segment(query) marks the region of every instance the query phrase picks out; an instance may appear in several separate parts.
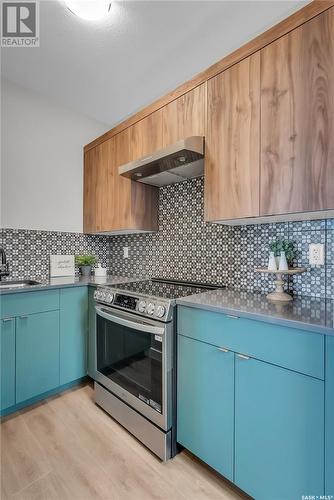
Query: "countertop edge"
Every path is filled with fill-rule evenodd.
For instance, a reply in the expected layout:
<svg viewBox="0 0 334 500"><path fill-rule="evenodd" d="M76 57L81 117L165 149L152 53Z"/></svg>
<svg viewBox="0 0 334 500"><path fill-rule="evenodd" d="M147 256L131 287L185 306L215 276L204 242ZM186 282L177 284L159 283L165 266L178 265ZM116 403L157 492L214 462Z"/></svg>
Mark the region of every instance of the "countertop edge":
<svg viewBox="0 0 334 500"><path fill-rule="evenodd" d="M9 288L0 290L0 297L6 295L22 293L28 293L40 291L44 291L56 289L79 287L93 287L107 285L115 285L119 283L131 281L137 279L133 277L127 278L129 277L114 276L110 275L109 277L107 276L105 283L99 282L95 282L95 279L99 280L100 278L94 278L94 275L90 278L83 279L78 277L76 280L66 282L66 277L64 282L51 283L46 280L37 285L33 285L28 287L18 288ZM38 278L35 279L38 281ZM61 281L61 278L58 279Z"/></svg>
<svg viewBox="0 0 334 500"><path fill-rule="evenodd" d="M177 305L199 309L224 314L241 317L276 325L290 327L295 329L302 330L312 333L334 336L334 328L327 327L304 322L275 317L263 314L244 311L238 309L221 306L215 306L208 304L199 304L190 302L181 298L176 301Z"/></svg>
<svg viewBox="0 0 334 500"><path fill-rule="evenodd" d="M78 282L79 283L57 284L35 285L28 287L24 288L15 288L0 290L0 297L5 295L21 293L27 293L39 291L43 291L51 289L68 288L76 287L93 286L97 286L97 284L90 283Z"/></svg>

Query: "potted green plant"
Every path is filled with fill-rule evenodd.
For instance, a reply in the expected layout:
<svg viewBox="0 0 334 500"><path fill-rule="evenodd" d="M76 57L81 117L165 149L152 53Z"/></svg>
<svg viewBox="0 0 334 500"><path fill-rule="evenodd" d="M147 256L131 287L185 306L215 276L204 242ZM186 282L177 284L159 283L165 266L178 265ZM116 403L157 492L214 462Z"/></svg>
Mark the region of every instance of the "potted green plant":
<svg viewBox="0 0 334 500"><path fill-rule="evenodd" d="M276 260L277 266L279 265L279 260L282 252L285 254L286 260L289 265L291 265L294 257L294 244L291 240L287 240L280 238L278 238L274 240L269 244L270 251L273 252Z"/></svg>
<svg viewBox="0 0 334 500"><path fill-rule="evenodd" d="M96 257L92 255L77 255L79 256L75 256L75 263L79 268L82 276L90 276L92 267L97 261Z"/></svg>

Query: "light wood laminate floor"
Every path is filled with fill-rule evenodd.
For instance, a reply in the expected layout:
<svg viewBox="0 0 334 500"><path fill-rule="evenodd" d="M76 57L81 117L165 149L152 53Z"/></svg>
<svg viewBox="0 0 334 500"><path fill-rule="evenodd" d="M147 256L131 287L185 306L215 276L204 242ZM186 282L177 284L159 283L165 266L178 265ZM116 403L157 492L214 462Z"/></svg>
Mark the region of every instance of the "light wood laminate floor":
<svg viewBox="0 0 334 500"><path fill-rule="evenodd" d="M244 498L225 481L186 452L182 452L169 462L162 463L130 434L101 409L93 403L93 386L84 385L47 400L31 408L4 419L1 425L1 500L139 500L146 499L159 500L231 500Z"/></svg>

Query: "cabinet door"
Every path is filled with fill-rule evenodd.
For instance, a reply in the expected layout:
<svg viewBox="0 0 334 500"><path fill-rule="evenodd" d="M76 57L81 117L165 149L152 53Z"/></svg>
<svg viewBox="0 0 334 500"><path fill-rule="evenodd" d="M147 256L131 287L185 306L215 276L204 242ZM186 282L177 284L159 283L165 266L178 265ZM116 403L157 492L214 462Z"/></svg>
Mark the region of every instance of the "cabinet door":
<svg viewBox="0 0 334 500"><path fill-rule="evenodd" d="M117 219L118 221L117 226L120 228L131 228L133 224L132 219L132 190L141 189L141 185L134 182L129 179L118 174L118 170L119 166L128 163L131 159L130 149L131 141L131 136L130 129L126 129L115 136L112 139L115 145L115 171L114 175L115 181L115 188L113 192L114 202L114 206L117 213Z"/></svg>
<svg viewBox="0 0 334 500"><path fill-rule="evenodd" d="M130 147L130 154L131 160L142 158L144 156L161 149L163 144L162 135L162 111L161 109L146 117L130 127L131 140Z"/></svg>
<svg viewBox="0 0 334 500"><path fill-rule="evenodd" d="M190 136L205 136L206 104L206 82L191 91L174 100L163 108L163 145L166 146Z"/></svg>
<svg viewBox="0 0 334 500"><path fill-rule="evenodd" d="M334 336L326 336L326 398L325 407L326 411L325 422L325 458L326 462L325 481L325 493L328 497L333 496L334 498Z"/></svg>
<svg viewBox="0 0 334 500"><path fill-rule="evenodd" d="M88 312L88 354L87 358L88 368L88 375L94 379L95 355L95 321L96 323L95 314L95 305L94 294L95 288L89 287L88 295L89 293L88 304L89 309Z"/></svg>
<svg viewBox="0 0 334 500"><path fill-rule="evenodd" d="M52 311L32 315L17 317L16 320L16 404L39 395L52 389L59 386L59 311Z"/></svg>
<svg viewBox="0 0 334 500"><path fill-rule="evenodd" d="M1 352L1 411L15 404L15 318L6 318L1 320L0 321L0 330Z"/></svg>
<svg viewBox="0 0 334 500"><path fill-rule="evenodd" d="M84 158L84 181L83 226L84 232L88 233L96 231L97 221L97 182L98 178L96 173L97 169L98 153L98 148L93 148L85 153Z"/></svg>
<svg viewBox="0 0 334 500"><path fill-rule="evenodd" d="M234 414L234 354L230 352L224 352L213 346L178 335L178 380L177 403L177 441L205 462L229 479L233 481L233 432L234 426L233 422Z"/></svg>
<svg viewBox="0 0 334 500"><path fill-rule="evenodd" d="M99 232L108 230L114 219L113 202L114 184L112 158L112 141L108 140L85 153L84 176L84 232Z"/></svg>
<svg viewBox="0 0 334 500"><path fill-rule="evenodd" d="M208 81L208 99L205 170L205 217L207 221L224 220L259 216L259 159L260 95L260 55L256 53Z"/></svg>
<svg viewBox="0 0 334 500"><path fill-rule="evenodd" d="M87 373L87 341L88 319L88 295L86 287L66 288L60 290L60 384L62 385L73 381L85 376Z"/></svg>
<svg viewBox="0 0 334 500"><path fill-rule="evenodd" d="M84 178L84 232L105 232L135 230L143 230L152 231L157 230L157 198L158 190L151 186L141 184L119 175L118 166L130 161L131 131L127 129L85 153Z"/></svg>
<svg viewBox="0 0 334 500"><path fill-rule="evenodd" d="M302 495L324 495L324 383L319 380L252 359L242 359L236 356L235 367L235 482L239 487L258 500L286 500L302 498Z"/></svg>
<svg viewBox="0 0 334 500"><path fill-rule="evenodd" d="M262 153L261 176L261 215L313 211L334 208L334 63L334 9L330 9L261 50L261 147Z"/></svg>

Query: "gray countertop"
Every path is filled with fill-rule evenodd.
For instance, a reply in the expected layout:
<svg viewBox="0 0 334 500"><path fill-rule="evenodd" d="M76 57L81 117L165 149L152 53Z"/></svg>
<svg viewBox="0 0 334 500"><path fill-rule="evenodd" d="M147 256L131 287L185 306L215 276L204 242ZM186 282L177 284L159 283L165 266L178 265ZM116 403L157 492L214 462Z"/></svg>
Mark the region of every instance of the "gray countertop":
<svg viewBox="0 0 334 500"><path fill-rule="evenodd" d="M39 282L39 284L20 288L7 288L2 290L0 289L0 295L27 292L57 288L85 286L110 285L138 280L138 278L106 275L106 277L94 277L96 276L86 277L77 276L69 277L61 277L45 279L41 279L37 277L33 279Z"/></svg>
<svg viewBox="0 0 334 500"><path fill-rule="evenodd" d="M243 317L266 322L315 332L334 336L334 301L329 299L303 298L297 298L293 301L286 304L274 304L267 301L265 295L228 289L219 289L178 299L176 304L227 314ZM146 278L107 275L106 277L64 277L44 279L35 278L40 284L24 288L8 288L0 291L0 295L68 287L81 286L113 285Z"/></svg>
<svg viewBox="0 0 334 500"><path fill-rule="evenodd" d="M242 317L295 328L307 330L318 333L330 335L334 335L334 301L329 299L303 298L297 298L293 301L285 304L274 304L267 301L265 295L226 289L219 289L178 299L176 304Z"/></svg>

